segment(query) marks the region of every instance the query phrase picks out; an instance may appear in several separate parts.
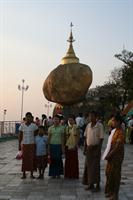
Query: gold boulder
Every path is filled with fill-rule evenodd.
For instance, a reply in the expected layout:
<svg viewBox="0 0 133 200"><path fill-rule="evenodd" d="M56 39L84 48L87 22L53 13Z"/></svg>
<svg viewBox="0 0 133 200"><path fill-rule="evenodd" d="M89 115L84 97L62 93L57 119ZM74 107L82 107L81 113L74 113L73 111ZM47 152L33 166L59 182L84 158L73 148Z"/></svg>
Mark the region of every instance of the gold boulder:
<svg viewBox="0 0 133 200"><path fill-rule="evenodd" d="M82 101L84 99L90 85L91 85L92 81L92 73L91 69L87 65L78 63L70 63L72 64L68 64L60 65L51 72L46 79L43 86L43 92L47 100L58 103L62 105L67 105Z"/></svg>
<svg viewBox="0 0 133 200"><path fill-rule="evenodd" d="M43 91L44 95L48 101L56 102L57 103L63 105L69 105L74 104L83 100L92 82L92 72L89 66L79 63L79 59L75 54L72 43L75 41L72 34L72 29L68 41L70 44L67 52L65 57L62 58L61 64L54 69L48 76L45 81L43 85ZM73 26L71 23L71 27Z"/></svg>

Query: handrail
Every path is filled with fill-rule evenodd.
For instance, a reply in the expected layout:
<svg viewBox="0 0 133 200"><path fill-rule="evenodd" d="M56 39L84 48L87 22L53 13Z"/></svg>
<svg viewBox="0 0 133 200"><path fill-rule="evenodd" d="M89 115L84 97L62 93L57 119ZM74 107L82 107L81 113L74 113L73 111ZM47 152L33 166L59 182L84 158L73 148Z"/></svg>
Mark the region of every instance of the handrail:
<svg viewBox="0 0 133 200"><path fill-rule="evenodd" d="M21 123L20 121L0 121L0 137L5 136L9 136L18 134L19 130L19 127Z"/></svg>

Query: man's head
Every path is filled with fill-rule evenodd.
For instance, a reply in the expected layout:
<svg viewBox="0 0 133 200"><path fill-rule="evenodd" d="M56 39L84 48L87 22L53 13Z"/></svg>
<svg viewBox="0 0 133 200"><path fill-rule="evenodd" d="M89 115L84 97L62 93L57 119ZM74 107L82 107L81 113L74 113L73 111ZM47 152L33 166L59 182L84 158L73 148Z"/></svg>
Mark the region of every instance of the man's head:
<svg viewBox="0 0 133 200"><path fill-rule="evenodd" d="M97 119L97 113L95 111L91 111L89 114L89 118L92 123L95 123Z"/></svg>

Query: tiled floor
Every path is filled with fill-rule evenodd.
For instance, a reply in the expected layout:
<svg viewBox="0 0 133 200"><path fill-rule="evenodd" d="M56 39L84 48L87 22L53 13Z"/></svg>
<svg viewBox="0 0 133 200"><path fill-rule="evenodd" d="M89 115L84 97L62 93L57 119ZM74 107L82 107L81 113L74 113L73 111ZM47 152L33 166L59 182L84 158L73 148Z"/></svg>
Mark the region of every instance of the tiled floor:
<svg viewBox="0 0 133 200"><path fill-rule="evenodd" d="M104 196L104 187L105 177L104 173L105 165L104 161L101 161L101 191L97 193L92 193L89 191L85 191L83 186L81 182L83 171L84 161L84 157L81 149L79 149L80 176L79 180L67 180L62 177L61 179L49 179L48 174L48 168L46 169L45 176L45 180L35 180L37 179L32 180L28 176L26 180L21 180L21 161L16 160L15 157L17 150L18 144L16 139L11 141L3 142L0 143L0 200L58 200L88 200L86 199L95 200L102 200L106 199ZM122 200L133 200L133 145L127 144L125 146L125 159L123 164L122 173L122 179L121 183L119 199ZM35 173L34 175L36 176L39 174ZM106 139L105 141L104 143L106 143Z"/></svg>

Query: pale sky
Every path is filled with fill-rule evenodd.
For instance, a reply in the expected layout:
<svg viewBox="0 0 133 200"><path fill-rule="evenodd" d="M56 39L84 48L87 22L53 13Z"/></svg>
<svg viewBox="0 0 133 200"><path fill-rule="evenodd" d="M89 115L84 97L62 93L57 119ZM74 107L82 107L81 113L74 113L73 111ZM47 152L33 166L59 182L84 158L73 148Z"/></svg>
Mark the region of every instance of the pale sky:
<svg viewBox="0 0 133 200"><path fill-rule="evenodd" d="M73 45L76 55L80 59L80 63L86 64L90 66L93 72L93 81L91 87L104 84L107 81L111 71L116 67L119 67L123 64L114 57L114 54L121 53L123 46L129 51L133 51L133 0L59 0L0 0L0 120L3 120L3 112L5 108L7 111L6 116L6 120L20 120L21 106L21 91L18 90L18 85L22 83L22 79L25 79L25 86L29 84L29 89L24 94L24 106L23 115L28 111L32 112L34 116L40 117L43 113L47 114L47 110L45 106L47 102L42 92L42 88L44 80L52 70L60 64L61 58L65 55L68 48L67 40L70 32L70 23L74 23L73 34L75 41ZM53 105L50 109L50 115L52 111Z"/></svg>

